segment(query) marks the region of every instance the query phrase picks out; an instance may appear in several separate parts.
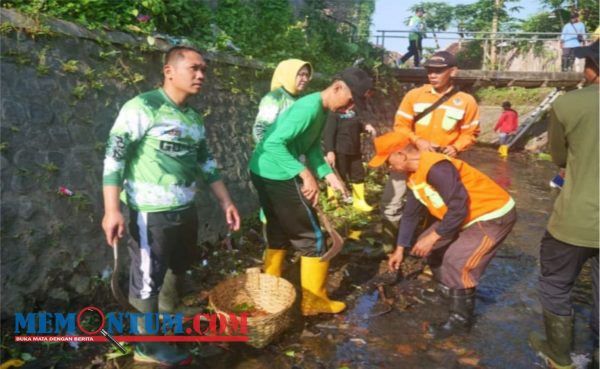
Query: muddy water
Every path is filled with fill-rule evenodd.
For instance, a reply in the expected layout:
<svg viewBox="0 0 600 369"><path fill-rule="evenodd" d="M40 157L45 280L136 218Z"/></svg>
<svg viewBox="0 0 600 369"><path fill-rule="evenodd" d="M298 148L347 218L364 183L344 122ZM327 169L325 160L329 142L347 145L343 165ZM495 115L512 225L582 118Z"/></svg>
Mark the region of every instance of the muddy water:
<svg viewBox="0 0 600 369"><path fill-rule="evenodd" d="M501 160L493 149L477 147L462 158L480 169L506 188L516 200L519 220L515 228L489 266L478 288L476 310L477 321L471 333L442 340L434 339L427 334L427 325L444 319L445 307L422 302L415 292L429 281L425 278L407 279L384 289L389 304L384 303L377 288L370 287L366 280L375 273L381 260L356 259L344 268L345 288L332 295L348 302L348 311L335 317L303 319L297 318L293 328L278 341L261 350L252 349L242 344L228 345L226 350L205 352L206 358L196 358L195 367L216 369L331 368L498 368L527 369L544 367L527 346L527 336L530 330L542 330L541 308L537 298L538 255L539 245L557 190L549 189L548 182L556 170L553 163L535 160L524 154L510 154L508 161ZM587 324L591 309L591 285L588 266L578 282L574 292L576 323L575 357L581 369L586 362L585 355L591 350L590 331ZM144 367L128 361L122 367Z"/></svg>

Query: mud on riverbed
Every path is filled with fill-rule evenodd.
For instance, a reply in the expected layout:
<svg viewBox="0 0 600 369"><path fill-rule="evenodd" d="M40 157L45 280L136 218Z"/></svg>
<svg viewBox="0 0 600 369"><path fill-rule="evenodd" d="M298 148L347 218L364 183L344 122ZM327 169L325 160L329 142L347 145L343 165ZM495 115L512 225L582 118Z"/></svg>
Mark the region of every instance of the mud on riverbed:
<svg viewBox="0 0 600 369"><path fill-rule="evenodd" d="M478 147L465 154L464 159L479 168L507 189L516 200L519 216L517 225L487 269L477 290L476 323L470 334L457 336L442 340L434 339L427 333L428 325L445 319L446 307L427 303L419 298L418 290L429 286L431 282L420 260L409 257L399 277L388 273L385 260L391 245L379 234L377 210L369 218L347 209L337 210L330 205L328 211L341 234L348 236L354 229L362 232L358 239L347 241L344 252L332 262L329 287L331 297L348 302L348 311L338 315L303 318L296 313L291 327L277 340L259 351L243 344L184 344L195 356L193 368L225 369L330 368L336 369L385 368L504 368L522 369L543 368L541 362L527 346L527 336L530 330L542 330L541 309L537 298L538 248L557 191L547 185L556 170L552 164L523 154L511 153L508 161L501 160L493 149ZM188 302L193 303L201 299L202 293L235 271L242 272L245 268L261 264L262 243L260 226L256 223L236 236L233 250L229 251L218 245L199 245L194 266L187 277ZM102 344L82 344L76 349L66 344L42 345L17 345L11 342L10 327L14 322L3 322L3 358L26 354L36 359L26 363L22 368L151 368L155 366L133 363L130 355L108 360L106 354L112 349ZM576 285L573 297L576 317L576 337L574 358L579 368L585 368L591 349L591 335L588 323L591 310L591 283L590 268L586 266ZM369 202L376 205L384 178L383 173L371 174L368 185ZM299 270L297 258L291 255L283 276L298 286ZM105 297L107 311L119 309L106 292Z"/></svg>

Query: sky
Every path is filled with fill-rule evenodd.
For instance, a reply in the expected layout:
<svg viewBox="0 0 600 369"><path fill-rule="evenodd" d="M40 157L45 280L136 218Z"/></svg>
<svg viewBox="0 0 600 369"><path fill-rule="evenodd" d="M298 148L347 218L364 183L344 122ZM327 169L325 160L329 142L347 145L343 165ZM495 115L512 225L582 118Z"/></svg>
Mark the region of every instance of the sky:
<svg viewBox="0 0 600 369"><path fill-rule="evenodd" d="M375 43L376 30L406 30L407 26L404 23L405 19L413 15L409 8L418 3L421 3L427 0L376 0L375 5L375 11L372 19L371 32L372 37L371 42ZM522 0L518 3L510 3L514 6L518 5L524 8L517 14L511 14L518 18L523 19L542 11L541 4L535 0ZM397 51L401 53L405 53L408 46L408 41L406 38L400 39L388 39L386 36L385 43L385 49L392 51ZM445 2L450 5L467 4L473 3L476 1L468 0L446 0ZM432 38L427 38L423 40L423 47L434 47L435 44ZM440 40L440 46L443 48L453 41L450 40ZM445 37L450 37L454 35L445 35ZM431 0L435 2L441 0Z"/></svg>

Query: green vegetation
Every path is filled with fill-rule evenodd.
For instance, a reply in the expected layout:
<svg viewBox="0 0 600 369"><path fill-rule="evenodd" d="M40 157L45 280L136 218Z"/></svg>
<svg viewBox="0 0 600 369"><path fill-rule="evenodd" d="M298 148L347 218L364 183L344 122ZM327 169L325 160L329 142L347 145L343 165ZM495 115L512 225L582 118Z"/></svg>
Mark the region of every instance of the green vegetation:
<svg viewBox="0 0 600 369"><path fill-rule="evenodd" d="M546 95L550 93L553 88L539 88L531 89L520 87L497 88L493 87L481 88L476 90L475 95L478 101L485 105L500 105L505 101L510 101L513 106L522 105L536 105L543 100Z"/></svg>
<svg viewBox="0 0 600 369"><path fill-rule="evenodd" d="M48 65L47 64L47 52L48 48L44 47L38 54L38 63L36 67L36 70L38 74L42 76L44 75L48 75L50 71L50 69Z"/></svg>
<svg viewBox="0 0 600 369"><path fill-rule="evenodd" d="M85 95L88 89L88 87L86 84L78 82L76 86L72 89L71 94L78 100L82 99Z"/></svg>
<svg viewBox="0 0 600 369"><path fill-rule="evenodd" d="M59 167L54 163L53 162L49 162L41 165L39 165L49 173L54 174L58 172L59 171Z"/></svg>
<svg viewBox="0 0 600 369"><path fill-rule="evenodd" d="M63 63L62 64L62 68L64 72L69 73L74 73L78 71L78 67L77 66L79 62L76 60L69 60Z"/></svg>
<svg viewBox="0 0 600 369"><path fill-rule="evenodd" d="M343 19L332 16L324 1L318 0L307 0L296 16L288 0L221 0L217 2L202 0L124 0L113 2L90 0L0 0L0 5L8 8L13 7L39 20L48 15L76 22L93 29L112 29L151 35L158 33L172 42L191 44L205 50L225 50L273 64L283 59L292 57L310 60L318 72L331 73L349 65L359 58L365 59L368 64L372 64L379 54L368 42L368 28L374 8L374 0L360 0L344 9ZM66 72L71 72L77 65L65 64ZM47 73L41 62L37 72ZM117 55L109 51L103 57L109 58ZM128 83L138 83L140 78L133 77Z"/></svg>

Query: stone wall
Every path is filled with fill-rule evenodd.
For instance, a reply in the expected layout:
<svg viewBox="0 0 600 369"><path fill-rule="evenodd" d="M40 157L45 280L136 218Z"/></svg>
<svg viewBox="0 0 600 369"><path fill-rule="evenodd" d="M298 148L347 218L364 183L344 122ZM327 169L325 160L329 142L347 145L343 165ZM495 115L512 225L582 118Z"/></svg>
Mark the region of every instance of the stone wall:
<svg viewBox="0 0 600 369"><path fill-rule="evenodd" d="M105 141L120 107L129 99L160 84L161 50L155 46L150 48L145 40L121 33L93 33L69 23L53 20L43 25L2 8L2 41L0 114L1 124L0 163L1 167L1 264L2 314L9 314L15 311L68 306L69 302L93 290L96 284L112 267L111 249L105 245L100 225L103 213L101 176ZM206 54L209 64L206 83L200 95L190 103L204 115L210 148L220 164L222 176L243 216L253 215L258 205L246 168L252 148L250 132L259 99L268 89L271 72L255 64L222 55ZM201 186L198 201L201 240L213 240L226 231L220 207L205 186ZM62 185L75 194L69 197L58 194Z"/></svg>

